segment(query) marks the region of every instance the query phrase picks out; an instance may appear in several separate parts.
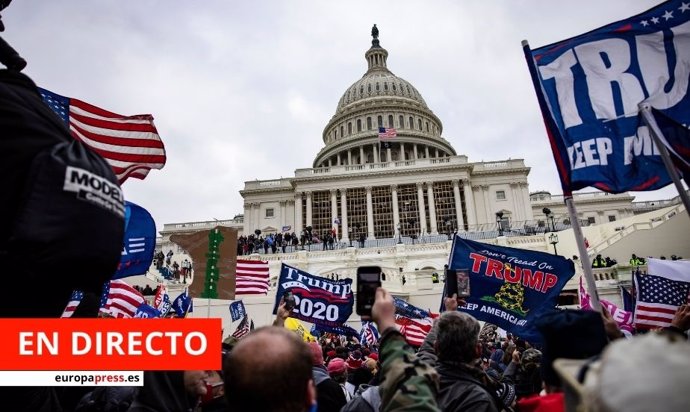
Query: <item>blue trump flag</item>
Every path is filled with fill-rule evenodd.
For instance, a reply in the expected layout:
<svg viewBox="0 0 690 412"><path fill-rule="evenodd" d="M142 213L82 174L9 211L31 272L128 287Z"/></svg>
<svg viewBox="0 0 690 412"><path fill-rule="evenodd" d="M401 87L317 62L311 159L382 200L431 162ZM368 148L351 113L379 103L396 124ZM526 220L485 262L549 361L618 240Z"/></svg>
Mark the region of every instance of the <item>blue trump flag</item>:
<svg viewBox="0 0 690 412"><path fill-rule="evenodd" d="M326 332L344 336L359 336L359 333L354 329L348 325L332 326L314 324L311 329L312 336L313 335L319 336Z"/></svg>
<svg viewBox="0 0 690 412"><path fill-rule="evenodd" d="M146 273L152 262L155 247L156 233L155 223L149 212L143 208L131 202L126 202L125 207L125 228L124 241L121 259L117 270L111 279L119 279L125 277L139 275Z"/></svg>
<svg viewBox="0 0 690 412"><path fill-rule="evenodd" d="M579 36L533 50L526 43L523 47L547 130L564 193L568 195L574 190L592 186L610 193L656 190L671 182L649 130L643 121L638 105L644 103L682 124L690 124L690 97L688 91L690 72L690 3L679 1L668 1L636 16L607 25Z"/></svg>
<svg viewBox="0 0 690 412"><path fill-rule="evenodd" d="M188 313L193 312L193 298L189 295L188 290L186 290L178 296L172 303L172 309L177 317L182 318L186 317Z"/></svg>
<svg viewBox="0 0 690 412"><path fill-rule="evenodd" d="M295 298L296 305L291 316L315 324L333 327L343 326L352 313L354 301L354 296L352 290L352 279L334 280L316 276L282 263L273 313L276 314L278 306L283 295L287 291L291 291Z"/></svg>
<svg viewBox="0 0 690 412"><path fill-rule="evenodd" d="M135 313L134 318L160 318L162 313L155 308L147 304L141 304L137 309Z"/></svg>
<svg viewBox="0 0 690 412"><path fill-rule="evenodd" d="M246 315L246 310L244 304L242 300L241 300L230 303L229 308L231 315L232 320L233 322L238 320L242 318Z"/></svg>
<svg viewBox="0 0 690 412"><path fill-rule="evenodd" d="M496 246L472 241L455 236L449 262L449 268L453 270L462 269L468 270L471 296L465 299L468 304L458 309L472 315L477 319L493 324L536 345L542 341L541 336L534 326L534 321L555 307L561 290L575 272L573 262L562 257L546 253L513 248Z"/></svg>

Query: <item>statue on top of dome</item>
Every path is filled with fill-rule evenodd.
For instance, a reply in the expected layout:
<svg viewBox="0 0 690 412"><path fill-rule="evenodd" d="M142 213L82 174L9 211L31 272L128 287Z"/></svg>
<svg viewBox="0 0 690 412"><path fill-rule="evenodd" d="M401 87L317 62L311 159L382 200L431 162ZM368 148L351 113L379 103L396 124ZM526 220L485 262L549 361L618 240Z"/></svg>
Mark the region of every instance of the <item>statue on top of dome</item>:
<svg viewBox="0 0 690 412"><path fill-rule="evenodd" d="M374 39L378 39L379 31L376 25L377 24L374 24L371 31L371 35Z"/></svg>

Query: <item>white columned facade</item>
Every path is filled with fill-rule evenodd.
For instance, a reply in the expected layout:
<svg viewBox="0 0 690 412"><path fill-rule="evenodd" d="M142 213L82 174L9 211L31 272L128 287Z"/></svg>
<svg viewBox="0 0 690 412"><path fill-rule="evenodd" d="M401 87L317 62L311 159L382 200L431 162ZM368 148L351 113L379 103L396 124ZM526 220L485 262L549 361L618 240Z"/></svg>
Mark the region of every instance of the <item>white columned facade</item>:
<svg viewBox="0 0 690 412"><path fill-rule="evenodd" d="M437 222L435 208L435 204L433 192L433 182L426 182L427 188L427 194L429 207L430 219L430 229L433 236L438 234Z"/></svg>
<svg viewBox="0 0 690 412"><path fill-rule="evenodd" d="M429 154L429 146L426 145L424 146L425 150L425 154L427 159L428 159L430 155Z"/></svg>
<svg viewBox="0 0 690 412"><path fill-rule="evenodd" d="M465 197L465 204L467 211L468 229L472 230L472 226L477 224L477 219L475 211L475 205L473 193L472 188L468 179L463 179L463 189Z"/></svg>
<svg viewBox="0 0 690 412"><path fill-rule="evenodd" d="M287 217L286 212L287 200L282 200L278 203L280 204L280 209L279 226L276 228L278 233L282 233L282 226L288 225L287 224Z"/></svg>
<svg viewBox="0 0 690 412"><path fill-rule="evenodd" d="M364 155L364 147L362 146L359 147L360 155L360 164L362 164L362 165L366 163Z"/></svg>
<svg viewBox="0 0 690 412"><path fill-rule="evenodd" d="M395 185L391 185L391 193L393 212L393 220L394 230L395 234L400 234L400 224L399 209L397 191L397 185L393 184Z"/></svg>
<svg viewBox="0 0 690 412"><path fill-rule="evenodd" d="M351 150L348 149L347 153L348 155L348 165L352 165L352 155Z"/></svg>
<svg viewBox="0 0 690 412"><path fill-rule="evenodd" d="M404 145L405 144L401 142L400 145L400 156L399 160L406 160Z"/></svg>
<svg viewBox="0 0 690 412"><path fill-rule="evenodd" d="M377 144L373 144L372 147L373 148L374 160L375 163L379 163L380 161L379 157L379 153L378 149Z"/></svg>
<svg viewBox="0 0 690 412"><path fill-rule="evenodd" d="M341 221L342 228L341 241L345 242L349 242L349 227L347 210L347 206L346 189L341 189L340 193L341 195L341 208L342 212Z"/></svg>
<svg viewBox="0 0 690 412"><path fill-rule="evenodd" d="M339 230L339 226L335 223L335 219L338 217L337 212L338 214L337 205L337 189L332 189L330 190L331 200L331 227L337 229L335 230Z"/></svg>
<svg viewBox="0 0 690 412"><path fill-rule="evenodd" d="M389 146L386 150L387 150L386 154L387 153L386 161L389 162L393 161L392 160L391 157L391 152L390 143Z"/></svg>
<svg viewBox="0 0 690 412"><path fill-rule="evenodd" d="M372 191L372 187L367 185L366 189L367 217L367 223L368 239L375 239L374 232L374 218L373 214Z"/></svg>
<svg viewBox="0 0 690 412"><path fill-rule="evenodd" d="M453 180L452 183L453 185L454 199L456 211L456 227L458 231L464 231L464 222L462 210L462 205L459 186L459 180Z"/></svg>
<svg viewBox="0 0 690 412"><path fill-rule="evenodd" d="M245 220L243 225L244 227L244 232L248 234L253 233L252 218L252 207L251 203L245 203L244 206L244 212Z"/></svg>
<svg viewBox="0 0 690 412"><path fill-rule="evenodd" d="M417 144L413 144L413 154L415 161L418 157L418 153Z"/></svg>
<svg viewBox="0 0 690 412"><path fill-rule="evenodd" d="M510 185L511 192L513 205L514 205L514 209L513 220L517 221L526 220L525 215L523 208L523 204L521 200L521 190L517 182L512 182Z"/></svg>
<svg viewBox="0 0 690 412"><path fill-rule="evenodd" d="M262 229L260 226L261 219L260 212L260 207L261 203L260 202L256 202L251 205L253 205L254 219L255 225L255 229Z"/></svg>
<svg viewBox="0 0 690 412"><path fill-rule="evenodd" d="M312 226L312 192L307 190L306 195L306 226Z"/></svg>
<svg viewBox="0 0 690 412"><path fill-rule="evenodd" d="M496 220L494 218L496 210L491 210L491 207L489 195L489 185L480 185L480 189L482 192L484 204L484 211L485 209L487 223L491 223Z"/></svg>
<svg viewBox="0 0 690 412"><path fill-rule="evenodd" d="M427 233L426 216L424 202L423 183L417 182L418 205L419 213L420 233L423 235Z"/></svg>
<svg viewBox="0 0 690 412"><path fill-rule="evenodd" d="M337 164L338 166L341 165L341 160L340 153L337 153Z"/></svg>
<svg viewBox="0 0 690 412"><path fill-rule="evenodd" d="M295 193L295 205L294 209L295 213L295 225L294 230L295 234L299 236L303 228L302 204L302 193Z"/></svg>

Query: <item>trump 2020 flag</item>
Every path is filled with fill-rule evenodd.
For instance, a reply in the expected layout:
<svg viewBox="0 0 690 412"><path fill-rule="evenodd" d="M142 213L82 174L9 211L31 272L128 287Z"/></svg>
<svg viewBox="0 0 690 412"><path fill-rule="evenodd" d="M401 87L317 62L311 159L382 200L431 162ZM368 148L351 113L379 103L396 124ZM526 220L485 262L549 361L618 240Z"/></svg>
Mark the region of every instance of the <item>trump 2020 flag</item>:
<svg viewBox="0 0 690 412"><path fill-rule="evenodd" d="M244 318L246 314L246 310L244 304L242 300L241 300L230 303L229 308L231 315L232 320L233 322L238 320Z"/></svg>
<svg viewBox="0 0 690 412"><path fill-rule="evenodd" d="M296 305L291 316L315 324L330 326L340 326L344 324L353 312L354 296L352 290L352 279L334 280L313 275L282 263L273 313L277 313L277 309L281 299L286 291L291 291L295 298Z"/></svg>
<svg viewBox="0 0 690 412"><path fill-rule="evenodd" d="M137 309L135 313L134 318L161 318L161 313L157 309L147 304L141 304Z"/></svg>
<svg viewBox="0 0 690 412"><path fill-rule="evenodd" d="M114 279L145 274L151 265L155 248L156 232L155 222L149 212L145 209L131 202L127 201L125 205L125 227L124 242L121 259L116 272L113 277Z"/></svg>
<svg viewBox="0 0 690 412"><path fill-rule="evenodd" d="M690 74L690 1L668 1L633 17L610 24L579 36L533 50L526 44L524 50L539 102L564 192L568 194L573 190L593 186L607 192L618 193L630 190L638 191L655 190L671 182L647 127L643 121L638 105L644 103L682 124L690 124L690 97L688 93Z"/></svg>
<svg viewBox="0 0 690 412"><path fill-rule="evenodd" d="M471 296L464 300L468 303L459 309L472 315L478 319L498 326L503 329L532 343L541 343L541 336L533 324L536 319L556 306L557 299L562 289L575 273L573 262L562 257L548 253L484 244L455 236L449 262L449 270L468 269Z"/></svg>
<svg viewBox="0 0 690 412"><path fill-rule="evenodd" d="M185 291L178 296L172 303L172 308L177 318L182 318L186 317L188 313L193 312L193 298L186 289Z"/></svg>

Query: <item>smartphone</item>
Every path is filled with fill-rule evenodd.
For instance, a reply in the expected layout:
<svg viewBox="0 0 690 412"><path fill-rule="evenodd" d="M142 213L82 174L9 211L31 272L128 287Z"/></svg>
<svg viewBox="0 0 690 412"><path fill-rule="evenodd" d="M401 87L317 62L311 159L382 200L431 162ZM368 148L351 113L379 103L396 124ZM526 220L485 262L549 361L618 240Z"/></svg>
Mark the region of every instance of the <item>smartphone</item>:
<svg viewBox="0 0 690 412"><path fill-rule="evenodd" d="M470 297L470 290L469 269L446 269L446 297L451 297L456 293L458 298Z"/></svg>
<svg viewBox="0 0 690 412"><path fill-rule="evenodd" d="M379 266L363 266L357 268L357 285L356 308L356 313L361 316L371 316L371 312L375 299L376 289L381 286L381 277L382 271Z"/></svg>
<svg viewBox="0 0 690 412"><path fill-rule="evenodd" d="M283 300L285 303L285 309L292 311L296 305L295 297L291 291L285 291L283 295Z"/></svg>

